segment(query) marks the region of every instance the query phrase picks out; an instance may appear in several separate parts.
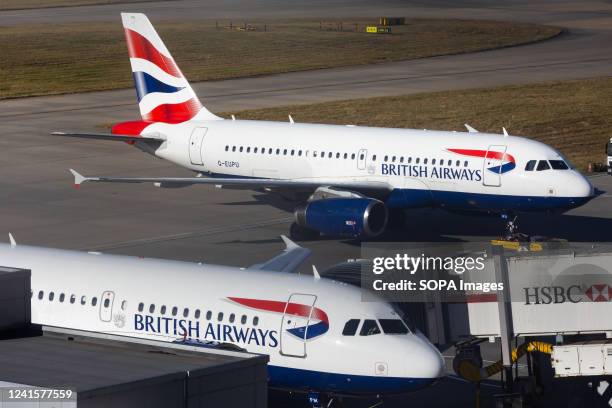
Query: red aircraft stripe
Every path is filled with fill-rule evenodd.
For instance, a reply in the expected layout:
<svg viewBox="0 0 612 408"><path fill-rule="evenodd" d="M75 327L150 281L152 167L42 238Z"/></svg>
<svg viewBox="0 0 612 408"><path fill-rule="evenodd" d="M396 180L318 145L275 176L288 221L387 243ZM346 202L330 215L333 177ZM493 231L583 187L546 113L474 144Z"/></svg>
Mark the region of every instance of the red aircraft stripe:
<svg viewBox="0 0 612 408"><path fill-rule="evenodd" d="M200 102L195 98L188 100L188 101L176 104L163 104L158 106L148 113L143 115L143 119L146 121L155 122L178 123L190 120L202 109Z"/></svg>
<svg viewBox="0 0 612 408"><path fill-rule="evenodd" d="M130 58L139 58L147 60L153 63L170 75L179 78L183 77L182 73L176 65L173 59L161 54L151 42L137 32L126 28L125 33Z"/></svg>
<svg viewBox="0 0 612 408"><path fill-rule="evenodd" d="M507 153L492 151L481 150L473 149L446 149L452 152L463 155L475 157L479 157L492 159L505 160L515 163L515 160L513 156Z"/></svg>
<svg viewBox="0 0 612 408"><path fill-rule="evenodd" d="M286 302L266 300L253 299L229 297L230 300L245 306L257 309L281 313L285 312L285 306L287 306L286 313L291 315L309 318L311 307L307 305L292 303L287 304ZM315 307L312 311L312 318L322 321L329 325L328 315L324 311Z"/></svg>

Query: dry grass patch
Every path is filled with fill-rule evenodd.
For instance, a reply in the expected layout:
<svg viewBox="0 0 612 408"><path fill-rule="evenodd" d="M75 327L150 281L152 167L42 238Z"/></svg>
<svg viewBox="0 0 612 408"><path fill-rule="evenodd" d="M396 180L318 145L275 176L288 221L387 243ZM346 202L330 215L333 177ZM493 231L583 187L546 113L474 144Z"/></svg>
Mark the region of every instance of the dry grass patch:
<svg viewBox="0 0 612 408"><path fill-rule="evenodd" d="M215 29L215 21L154 22L160 34L185 74L192 81L220 79L410 59L483 50L509 46L547 39L560 33L560 28L539 25L503 22L419 19L407 21L407 25L394 27L392 35L366 34L363 30L367 20L344 21L344 30L354 30L354 24L359 24L360 32L348 31L343 32L319 30L319 20L275 21L264 30L265 21L249 21L260 30L246 31ZM116 23L87 23L35 26L0 27L0 98L124 88L133 86L121 24L118 18ZM233 21L237 26L243 22Z"/></svg>

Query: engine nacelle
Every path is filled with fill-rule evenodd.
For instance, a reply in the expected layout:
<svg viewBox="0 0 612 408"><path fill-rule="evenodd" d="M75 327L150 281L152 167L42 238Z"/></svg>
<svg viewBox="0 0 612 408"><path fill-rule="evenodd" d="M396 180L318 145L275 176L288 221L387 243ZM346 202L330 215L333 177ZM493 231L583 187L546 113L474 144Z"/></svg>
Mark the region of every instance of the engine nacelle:
<svg viewBox="0 0 612 408"><path fill-rule="evenodd" d="M324 234L357 237L373 237L382 233L385 229L388 217L387 207L380 201L368 198L329 198L312 201L303 206L298 207L295 211L295 221L299 226L320 232Z"/></svg>

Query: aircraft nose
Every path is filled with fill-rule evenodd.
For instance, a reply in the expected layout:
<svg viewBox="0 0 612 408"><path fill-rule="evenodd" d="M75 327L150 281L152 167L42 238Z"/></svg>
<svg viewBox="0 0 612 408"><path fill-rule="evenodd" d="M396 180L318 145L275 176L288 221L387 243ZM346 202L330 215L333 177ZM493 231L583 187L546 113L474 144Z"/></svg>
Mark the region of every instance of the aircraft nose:
<svg viewBox="0 0 612 408"><path fill-rule="evenodd" d="M573 184L574 192L574 196L578 198L590 198L594 196L594 187L590 181L580 173L576 172L576 179Z"/></svg>
<svg viewBox="0 0 612 408"><path fill-rule="evenodd" d="M445 376L446 371L445 362L441 354L438 349L425 338L420 332L417 336L421 339L420 354L422 364L420 367L421 372L420 374L421 378L434 380ZM414 360L413 362L408 362L408 364L414 364Z"/></svg>

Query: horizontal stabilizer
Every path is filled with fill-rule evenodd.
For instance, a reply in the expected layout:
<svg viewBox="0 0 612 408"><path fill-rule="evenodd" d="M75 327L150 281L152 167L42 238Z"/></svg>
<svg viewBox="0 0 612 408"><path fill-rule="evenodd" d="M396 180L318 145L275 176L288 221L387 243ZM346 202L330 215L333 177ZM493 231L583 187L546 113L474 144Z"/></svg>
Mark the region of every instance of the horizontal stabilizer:
<svg viewBox="0 0 612 408"><path fill-rule="evenodd" d="M51 135L56 136L72 137L81 138L96 139L105 140L122 141L126 142L154 140L157 141L165 141L167 137L160 135L121 135L102 133L93 133L71 132L61 132L52 132Z"/></svg>

